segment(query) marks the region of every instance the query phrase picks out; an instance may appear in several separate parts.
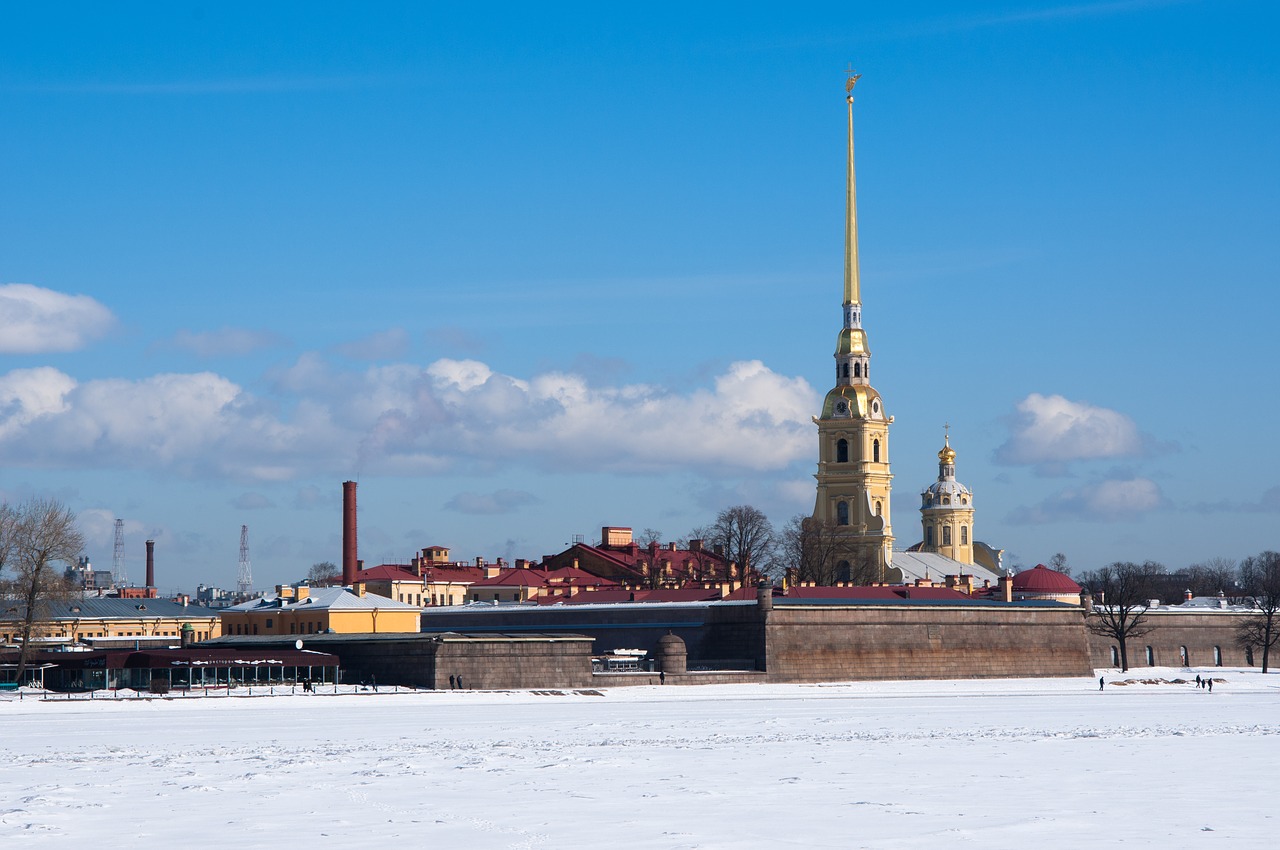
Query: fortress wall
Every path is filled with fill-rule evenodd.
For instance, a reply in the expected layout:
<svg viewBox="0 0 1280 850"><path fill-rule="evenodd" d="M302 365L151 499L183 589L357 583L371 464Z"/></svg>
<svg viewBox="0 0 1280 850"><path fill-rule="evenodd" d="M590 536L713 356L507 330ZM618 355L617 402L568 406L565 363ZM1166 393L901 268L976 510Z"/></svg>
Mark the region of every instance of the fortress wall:
<svg viewBox="0 0 1280 850"><path fill-rule="evenodd" d="M1220 650L1222 666L1250 666L1246 652L1236 644L1236 629L1249 613L1229 610L1186 611L1176 610L1153 610L1146 617L1152 629L1145 635L1132 638L1127 642L1129 668L1148 667L1145 648L1151 646L1154 657L1154 666L1211 666L1215 665L1215 646ZM1119 644L1112 638L1089 633L1092 663L1095 667L1108 668L1118 666L1112 661L1111 649ZM1257 650L1252 665L1261 665L1261 652ZM1187 648L1187 661L1184 665L1181 652L1182 646Z"/></svg>
<svg viewBox="0 0 1280 850"><path fill-rule="evenodd" d="M1069 676L1091 676L1093 671L1080 608L893 606L776 606L769 615L766 628L768 652L765 666L771 681L807 682L882 679L924 679Z"/></svg>

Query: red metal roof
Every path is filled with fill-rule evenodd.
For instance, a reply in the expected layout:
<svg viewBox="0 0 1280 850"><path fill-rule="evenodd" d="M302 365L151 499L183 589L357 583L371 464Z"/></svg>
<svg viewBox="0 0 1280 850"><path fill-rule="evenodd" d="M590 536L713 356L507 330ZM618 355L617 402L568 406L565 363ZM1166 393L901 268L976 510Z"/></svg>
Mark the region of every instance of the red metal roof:
<svg viewBox="0 0 1280 850"><path fill-rule="evenodd" d="M630 602L687 602L720 600L720 591L713 589L687 588L673 589L665 588L649 590L616 590L610 589L580 592L570 597L555 596L542 597L537 600L539 604L610 604Z"/></svg>
<svg viewBox="0 0 1280 850"><path fill-rule="evenodd" d="M968 596L955 590L944 587L892 586L847 586L843 587L827 586L796 586L789 588L786 598L801 599L897 600L902 599L951 601L956 600L969 600Z"/></svg>
<svg viewBox="0 0 1280 850"><path fill-rule="evenodd" d="M542 587L546 585L549 574L540 570L513 568L501 572L495 576L475 581L471 586L475 588L498 586L536 587Z"/></svg>
<svg viewBox="0 0 1280 850"><path fill-rule="evenodd" d="M420 577L402 565L384 564L362 570L357 571L356 581L419 581Z"/></svg>
<svg viewBox="0 0 1280 850"><path fill-rule="evenodd" d="M1065 574L1047 567L1040 563L1035 567L1016 574L1013 578L1012 583L1014 592L1046 594L1079 594L1082 587Z"/></svg>

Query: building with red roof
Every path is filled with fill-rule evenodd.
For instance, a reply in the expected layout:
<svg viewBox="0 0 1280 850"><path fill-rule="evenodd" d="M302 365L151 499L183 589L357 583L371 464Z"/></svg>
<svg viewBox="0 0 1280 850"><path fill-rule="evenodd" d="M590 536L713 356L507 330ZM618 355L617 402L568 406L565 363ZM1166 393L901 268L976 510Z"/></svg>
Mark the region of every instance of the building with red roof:
<svg viewBox="0 0 1280 850"><path fill-rule="evenodd" d="M1081 586L1064 573L1051 569L1041 563L1032 568L1022 571L1013 576L1012 583L1013 599L1018 600L1040 600L1057 601L1072 604L1080 604Z"/></svg>
<svg viewBox="0 0 1280 850"><path fill-rule="evenodd" d="M612 580L625 589L672 589L693 586L704 590L709 583L724 587L726 593L751 584L755 574L746 577L740 576L738 566L699 540L691 540L684 549L674 542L663 545L654 542L644 547L634 541L631 528L606 526L602 528L600 544L594 545L578 542L559 554L544 556L542 566L550 570L572 568L598 577Z"/></svg>

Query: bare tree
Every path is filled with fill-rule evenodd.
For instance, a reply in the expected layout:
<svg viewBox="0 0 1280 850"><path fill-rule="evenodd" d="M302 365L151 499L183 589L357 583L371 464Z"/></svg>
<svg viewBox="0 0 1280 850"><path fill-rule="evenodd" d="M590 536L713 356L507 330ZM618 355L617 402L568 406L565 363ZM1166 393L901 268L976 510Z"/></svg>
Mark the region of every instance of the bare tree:
<svg viewBox="0 0 1280 850"><path fill-rule="evenodd" d="M21 643L16 680L22 682L31 653L31 642L43 624L51 621L54 606L70 597L70 587L57 564L73 564L84 550L84 538L77 528L75 513L54 499L34 498L13 509L6 504L0 507L0 570L8 569L12 576L4 582L3 593L17 615Z"/></svg>
<svg viewBox="0 0 1280 850"><path fill-rule="evenodd" d="M812 517L801 514L793 517L778 536L777 553L785 568L795 568L796 579L800 582L809 582L821 586L830 586L837 582L850 580L848 576L843 575L838 557L841 547L840 528L833 523L820 521Z"/></svg>
<svg viewBox="0 0 1280 850"><path fill-rule="evenodd" d="M642 548L650 548L653 544L662 545L662 531L650 527L645 527L636 538L636 543Z"/></svg>
<svg viewBox="0 0 1280 850"><path fill-rule="evenodd" d="M314 563L309 569L307 579L308 584L313 587L322 587L331 586L339 583L341 579L341 572L335 563L328 561Z"/></svg>
<svg viewBox="0 0 1280 850"><path fill-rule="evenodd" d="M1156 578L1164 573L1164 567L1156 562L1148 561L1140 565L1132 562L1116 562L1082 575L1081 582L1095 598L1095 606L1087 621L1088 629L1095 634L1111 638L1118 643L1122 671L1128 671L1127 641L1149 633L1151 628L1147 615Z"/></svg>
<svg viewBox="0 0 1280 850"><path fill-rule="evenodd" d="M1255 610L1237 629L1237 642L1244 649L1262 649L1262 673L1268 672L1270 648L1280 642L1280 553L1266 551L1258 555L1247 558L1241 563L1240 571L1241 583L1246 594L1252 599Z"/></svg>
<svg viewBox="0 0 1280 850"><path fill-rule="evenodd" d="M684 540L680 540L680 546L688 551L692 578L697 581L728 579L727 563L711 549L714 537L714 528L709 526L700 526L692 529ZM725 569L718 569L723 565Z"/></svg>
<svg viewBox="0 0 1280 850"><path fill-rule="evenodd" d="M1071 572L1067 557L1064 553L1058 552L1051 557L1047 566L1054 570L1070 576Z"/></svg>
<svg viewBox="0 0 1280 850"><path fill-rule="evenodd" d="M664 562L669 563L670 559L662 557L663 550L660 546L657 538L653 538L648 541L645 551L646 556L639 562L642 574L640 580L642 586L649 589L658 589L664 587L668 582L670 577L664 573Z"/></svg>
<svg viewBox="0 0 1280 850"><path fill-rule="evenodd" d="M765 514L753 506L741 505L728 508L720 512L713 527L713 542L722 548L723 554L728 560L737 564L744 584L752 579L752 572L762 573L774 566L771 559L776 543L773 527Z"/></svg>

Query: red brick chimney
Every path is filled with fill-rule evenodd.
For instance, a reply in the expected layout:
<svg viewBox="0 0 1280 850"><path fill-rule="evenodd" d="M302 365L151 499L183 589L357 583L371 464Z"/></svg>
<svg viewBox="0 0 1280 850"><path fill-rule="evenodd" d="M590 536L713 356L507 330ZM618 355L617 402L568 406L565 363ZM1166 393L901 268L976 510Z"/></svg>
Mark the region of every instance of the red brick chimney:
<svg viewBox="0 0 1280 850"><path fill-rule="evenodd" d="M345 481L343 485L343 528L342 583L347 586L351 586L356 580L358 566L357 561L357 514L356 493L357 483L353 481Z"/></svg>

